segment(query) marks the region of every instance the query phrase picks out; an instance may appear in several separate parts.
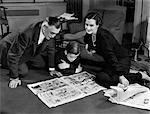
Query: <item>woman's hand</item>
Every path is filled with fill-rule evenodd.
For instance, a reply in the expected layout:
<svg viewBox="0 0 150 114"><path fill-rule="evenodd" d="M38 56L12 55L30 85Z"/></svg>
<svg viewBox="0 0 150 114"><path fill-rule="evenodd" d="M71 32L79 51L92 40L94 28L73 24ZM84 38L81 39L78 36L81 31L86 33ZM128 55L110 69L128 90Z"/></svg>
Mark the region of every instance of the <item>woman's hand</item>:
<svg viewBox="0 0 150 114"><path fill-rule="evenodd" d="M85 47L87 53L92 56L95 52L96 54L96 51L94 50L90 50L89 52L88 48L88 44L86 44Z"/></svg>
<svg viewBox="0 0 150 114"><path fill-rule="evenodd" d="M124 87L125 87L129 86L129 82L123 75L119 77L119 79L120 83L124 85Z"/></svg>
<svg viewBox="0 0 150 114"><path fill-rule="evenodd" d="M10 89L11 88L15 88L19 85L21 85L21 80L19 78L13 79L11 77L9 84Z"/></svg>

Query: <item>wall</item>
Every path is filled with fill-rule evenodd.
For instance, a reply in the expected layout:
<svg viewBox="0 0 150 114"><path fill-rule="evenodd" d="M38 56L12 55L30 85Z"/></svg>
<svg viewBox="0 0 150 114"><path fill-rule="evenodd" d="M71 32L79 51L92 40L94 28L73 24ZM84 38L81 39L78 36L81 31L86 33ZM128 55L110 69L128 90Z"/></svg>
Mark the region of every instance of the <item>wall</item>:
<svg viewBox="0 0 150 114"><path fill-rule="evenodd" d="M54 1L52 2L61 1L65 1L63 0L1 0L5 3L6 3L10 2L8 3L16 2L14 3L18 2L22 3L21 2L23 3L28 2L33 2L31 3L36 2L50 2Z"/></svg>
<svg viewBox="0 0 150 114"><path fill-rule="evenodd" d="M150 0L148 3L148 10L147 8L148 17L147 15L148 19L147 17L148 22L148 26L146 30L147 30L146 38L146 42L145 46L148 48L149 52L149 58L150 56ZM146 49L144 54L146 55L147 53Z"/></svg>
<svg viewBox="0 0 150 114"><path fill-rule="evenodd" d="M146 31L147 26L146 24L149 16L149 12L150 2L149 0L136 0L135 3L135 8L134 23L134 27L133 38L133 42L138 43L136 42L140 42L138 41L142 39L146 40L146 33L147 29Z"/></svg>
<svg viewBox="0 0 150 114"><path fill-rule="evenodd" d="M4 3L2 5L8 8L6 12L7 12L9 25L10 26L10 30L11 32L14 31L22 29L32 23L35 22L45 19L48 16L57 16L65 12L66 12L66 3L62 2L50 2L52 3L48 2L50 3L14 3L10 4Z"/></svg>
<svg viewBox="0 0 150 114"><path fill-rule="evenodd" d="M134 24L134 28L133 41L131 42L137 43L142 40L145 44L145 45L148 49L150 46L149 44L150 40L150 36L149 38L150 32L149 28L150 28L148 25L150 16L150 0L140 0L136 0L135 9ZM144 54L147 55L147 51L144 47ZM141 2L143 1L143 3Z"/></svg>
<svg viewBox="0 0 150 114"><path fill-rule="evenodd" d="M116 0L90 0L90 8L102 7L106 7L116 5Z"/></svg>

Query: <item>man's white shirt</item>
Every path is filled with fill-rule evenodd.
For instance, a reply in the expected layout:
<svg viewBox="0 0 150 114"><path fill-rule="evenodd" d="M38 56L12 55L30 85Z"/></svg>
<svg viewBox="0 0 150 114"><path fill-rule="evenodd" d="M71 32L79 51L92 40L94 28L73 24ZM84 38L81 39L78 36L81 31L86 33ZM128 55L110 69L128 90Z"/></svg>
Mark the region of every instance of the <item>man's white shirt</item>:
<svg viewBox="0 0 150 114"><path fill-rule="evenodd" d="M45 37L42 31L42 28L45 23L43 23L41 27L40 32L38 43L38 45L43 42L43 41Z"/></svg>

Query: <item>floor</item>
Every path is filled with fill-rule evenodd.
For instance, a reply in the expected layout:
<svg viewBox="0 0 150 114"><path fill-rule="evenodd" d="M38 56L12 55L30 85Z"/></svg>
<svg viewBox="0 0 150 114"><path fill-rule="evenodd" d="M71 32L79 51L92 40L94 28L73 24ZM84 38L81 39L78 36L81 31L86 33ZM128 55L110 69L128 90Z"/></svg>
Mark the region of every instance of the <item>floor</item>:
<svg viewBox="0 0 150 114"><path fill-rule="evenodd" d="M82 99L78 100L59 106L58 107L49 109L42 101L38 99L38 97L33 94L27 87L27 84L37 82L42 80L46 80L51 78L46 71L37 69L33 69L29 71L28 75L22 79L23 84L15 89L12 89L8 87L8 83L9 79L8 74L8 70L0 68L0 110L1 114L50 114L150 114L150 111L138 109L130 107L114 104L110 103L107 99L107 98L103 96L103 92L100 92L96 94L86 97ZM130 49L131 40L130 36L125 36L127 37L123 39L123 45L128 49Z"/></svg>
<svg viewBox="0 0 150 114"><path fill-rule="evenodd" d="M30 70L27 76L22 79L23 84L15 89L8 88L8 83L9 80L8 75L8 70L0 68L0 73L1 74L0 81L0 99L0 110L1 114L150 114L150 111L143 110L125 106L110 103L107 99L107 98L103 96L103 92L100 92L90 96L74 101L73 102L62 105L55 108L48 108L42 101L27 88L27 84L37 82L42 80L46 80L51 78L46 71L42 70L34 69Z"/></svg>

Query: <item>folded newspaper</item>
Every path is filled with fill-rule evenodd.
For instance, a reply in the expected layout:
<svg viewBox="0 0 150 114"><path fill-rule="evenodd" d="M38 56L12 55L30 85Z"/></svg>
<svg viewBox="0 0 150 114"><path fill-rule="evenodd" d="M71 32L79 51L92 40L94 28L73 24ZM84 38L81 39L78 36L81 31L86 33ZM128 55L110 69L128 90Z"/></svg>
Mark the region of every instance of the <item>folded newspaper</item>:
<svg viewBox="0 0 150 114"><path fill-rule="evenodd" d="M104 96L105 96L109 97L109 101L112 101L110 102L120 104L133 107L137 108L150 110L150 92L149 88L148 88L144 86L142 86L138 84L132 84L125 88L120 84L117 85L119 86L113 86L109 87L112 89L108 89L104 90Z"/></svg>
<svg viewBox="0 0 150 114"><path fill-rule="evenodd" d="M94 78L95 76L87 72L83 72L81 73L68 76L64 76L59 78L55 78L50 80L39 82L32 84L28 84L27 87L36 95L46 104L49 108L58 106L59 105L73 101L84 97L98 92L102 90L107 89L95 83Z"/></svg>

